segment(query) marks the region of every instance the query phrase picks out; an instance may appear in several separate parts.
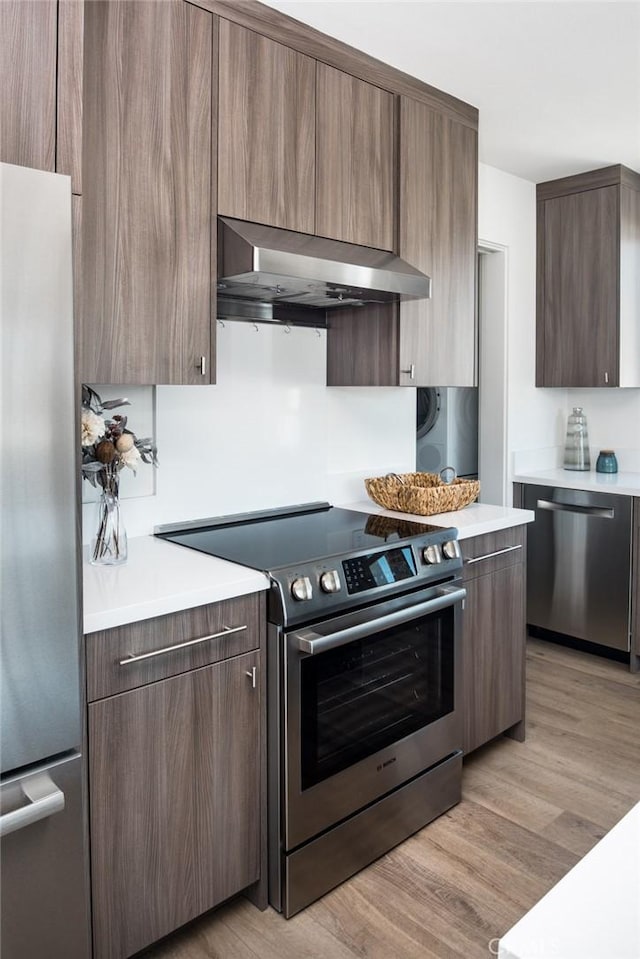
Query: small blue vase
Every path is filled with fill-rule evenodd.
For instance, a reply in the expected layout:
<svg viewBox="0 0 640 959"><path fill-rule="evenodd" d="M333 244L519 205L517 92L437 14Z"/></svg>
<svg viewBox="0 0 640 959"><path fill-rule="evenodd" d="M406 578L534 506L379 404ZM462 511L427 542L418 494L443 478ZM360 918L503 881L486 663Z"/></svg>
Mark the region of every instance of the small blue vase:
<svg viewBox="0 0 640 959"><path fill-rule="evenodd" d="M618 469L618 465L614 450L601 450L597 459L596 466L596 472L605 473L617 473Z"/></svg>

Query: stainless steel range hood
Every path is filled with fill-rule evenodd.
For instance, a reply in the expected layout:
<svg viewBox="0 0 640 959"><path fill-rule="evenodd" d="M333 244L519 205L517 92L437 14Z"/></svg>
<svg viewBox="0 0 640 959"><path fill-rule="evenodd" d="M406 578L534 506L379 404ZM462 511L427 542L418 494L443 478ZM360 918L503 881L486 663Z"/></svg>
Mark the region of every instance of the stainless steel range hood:
<svg viewBox="0 0 640 959"><path fill-rule="evenodd" d="M392 253L371 248L234 219L218 217L218 292L221 297L271 304L283 304L326 310L369 303L385 303L408 299L429 298L431 288L431 279Z"/></svg>

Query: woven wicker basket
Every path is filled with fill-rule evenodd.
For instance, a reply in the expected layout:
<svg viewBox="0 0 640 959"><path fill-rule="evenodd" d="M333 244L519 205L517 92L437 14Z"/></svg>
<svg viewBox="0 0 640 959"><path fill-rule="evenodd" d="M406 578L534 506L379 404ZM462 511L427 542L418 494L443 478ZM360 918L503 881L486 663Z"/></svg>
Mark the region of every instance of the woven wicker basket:
<svg viewBox="0 0 640 959"><path fill-rule="evenodd" d="M439 475L431 473L408 473L399 475L391 474L384 477L365 479L365 484L369 497L379 505L387 509L422 515L429 515L461 509L473 502L480 493L480 481L456 479L450 484L443 483Z"/></svg>

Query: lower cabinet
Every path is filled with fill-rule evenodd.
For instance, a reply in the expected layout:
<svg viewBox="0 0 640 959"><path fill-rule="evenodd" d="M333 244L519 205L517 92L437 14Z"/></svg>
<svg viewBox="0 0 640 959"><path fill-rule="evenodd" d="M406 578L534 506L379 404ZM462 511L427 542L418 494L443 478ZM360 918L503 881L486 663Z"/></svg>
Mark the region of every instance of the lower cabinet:
<svg viewBox="0 0 640 959"><path fill-rule="evenodd" d="M464 615L463 654L463 693L464 727L463 748L465 755L508 729L515 738L524 739L525 687L525 591L526 527L517 527L461 541L464 564L463 575L467 592Z"/></svg>
<svg viewBox="0 0 640 959"><path fill-rule="evenodd" d="M631 621L630 668L632 672L640 671L640 497L635 497L633 503L632 561L631 580Z"/></svg>
<svg viewBox="0 0 640 959"><path fill-rule="evenodd" d="M209 608L215 620L219 606L227 607L231 620L216 634L177 652L163 650L177 645L170 629L156 633L156 647L163 669L170 669L171 656L183 657L208 647L211 658L228 651L215 645L233 634L246 646L253 641L255 649L91 702L88 708L91 865L95 959L118 959L129 956L261 879L262 868L264 785L260 628L254 622L236 623L232 601ZM118 648L118 630L112 630L111 659L124 660L123 672L138 669L135 646L127 657ZM147 636L150 624L177 619L181 630L193 611L147 622ZM103 633L101 642L94 646L93 659L107 657ZM138 661L146 678L152 657ZM132 638L143 634L139 628L123 627ZM184 667L184 659L175 659L174 668ZM92 671L92 654L88 649L88 672Z"/></svg>

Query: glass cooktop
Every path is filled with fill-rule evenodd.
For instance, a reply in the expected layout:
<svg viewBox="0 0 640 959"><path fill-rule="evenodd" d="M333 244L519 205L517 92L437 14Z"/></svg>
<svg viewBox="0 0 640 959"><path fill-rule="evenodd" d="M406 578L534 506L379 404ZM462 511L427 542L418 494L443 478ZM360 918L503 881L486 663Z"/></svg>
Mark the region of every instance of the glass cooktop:
<svg viewBox="0 0 640 959"><path fill-rule="evenodd" d="M384 544L434 532L441 532L442 528L430 524L333 507L326 504L314 505L307 509L298 506L298 512L281 510L235 517L231 516L215 520L161 527L156 530L156 535L180 545L266 572L333 556L379 547Z"/></svg>

